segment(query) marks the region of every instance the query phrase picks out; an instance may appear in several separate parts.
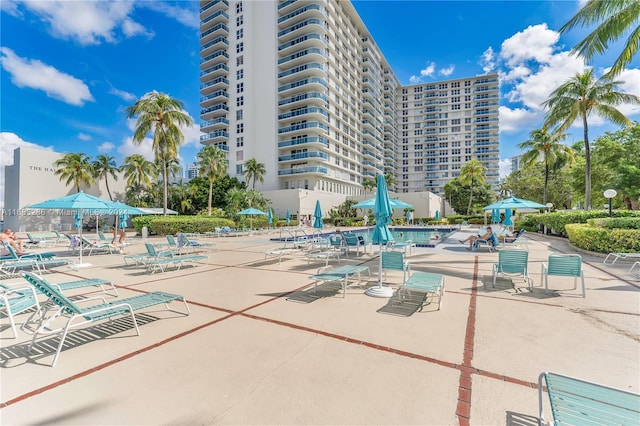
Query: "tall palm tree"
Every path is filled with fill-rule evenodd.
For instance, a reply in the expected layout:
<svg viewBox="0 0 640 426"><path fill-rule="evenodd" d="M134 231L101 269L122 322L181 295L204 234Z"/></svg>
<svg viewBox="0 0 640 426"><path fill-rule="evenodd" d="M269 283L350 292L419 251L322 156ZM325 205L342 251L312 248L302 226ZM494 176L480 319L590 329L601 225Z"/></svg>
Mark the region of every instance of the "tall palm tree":
<svg viewBox="0 0 640 426"><path fill-rule="evenodd" d="M395 177L392 173L388 173L384 175L384 178L388 188L391 188L395 186L397 182Z"/></svg>
<svg viewBox="0 0 640 426"><path fill-rule="evenodd" d="M544 163L545 176L544 181L543 200L543 204L547 204L547 195L549 176L551 170L556 170L575 159L573 151L570 147L561 143L567 136L563 133L555 133L549 134L546 129L538 129L530 132L530 139L519 144L519 148L526 150L522 157L521 162L524 167L531 167L540 162Z"/></svg>
<svg viewBox="0 0 640 426"><path fill-rule="evenodd" d="M209 181L208 208L208 214L210 217L212 210L212 203L213 185L216 180L225 174L227 166L226 154L219 148L212 146L206 146L197 154L199 170L199 175L208 179Z"/></svg>
<svg viewBox="0 0 640 426"><path fill-rule="evenodd" d="M552 92L548 100L543 103L547 110L543 127L547 129L557 126L556 132L565 132L577 119L581 119L583 127L586 166L585 171L585 209L591 209L591 160L588 127L588 118L593 114L609 120L618 125L630 127L633 123L615 107L623 103L640 104L640 98L634 95L624 93L616 91L621 82L612 80L611 75L606 75L598 79L594 76L593 69L589 69L582 74L577 74Z"/></svg>
<svg viewBox="0 0 640 426"><path fill-rule="evenodd" d="M93 167L90 160L89 156L83 153L67 153L53 163L55 169L54 174L60 177L60 180L65 180L65 185L69 186L69 185L73 184L77 192L80 192L80 184L86 185L87 187L95 183Z"/></svg>
<svg viewBox="0 0 640 426"><path fill-rule="evenodd" d="M111 156L102 154L104 155L98 155L93 162L93 167L96 179L100 179L104 178L106 187L110 200L113 200L112 194L111 194L108 182L108 176L111 176L116 182L118 178L116 173L119 169L116 164L115 158Z"/></svg>
<svg viewBox="0 0 640 426"><path fill-rule="evenodd" d="M598 25L589 35L575 46L572 50L582 56L588 61L598 54L604 53L609 49L609 44L621 39L624 35L629 34L622 51L609 72L613 76L618 75L633 58L637 52L640 45L640 2L636 0L590 0L560 29L560 33L567 32L576 27L582 27L592 24Z"/></svg>
<svg viewBox="0 0 640 426"><path fill-rule="evenodd" d="M245 164L245 168L244 172L245 178L249 183L253 179L252 189L255 189L256 181L261 181L259 182L264 183L264 176L266 173L266 169L264 163L258 163L255 158L250 158Z"/></svg>
<svg viewBox="0 0 640 426"><path fill-rule="evenodd" d="M372 179L364 179L362 183L362 185L365 191L368 192L373 192L376 186L376 181Z"/></svg>
<svg viewBox="0 0 640 426"><path fill-rule="evenodd" d="M226 204L230 214L234 214L241 210L245 206L247 194L245 190L233 187L227 191L225 198Z"/></svg>
<svg viewBox="0 0 640 426"><path fill-rule="evenodd" d="M470 187L470 193L469 202L467 210L467 216L471 213L473 194L473 189L475 185L484 185L487 176L485 175L486 169L482 162L476 159L469 160L461 169L460 172L459 180L462 185Z"/></svg>
<svg viewBox="0 0 640 426"><path fill-rule="evenodd" d="M161 171L163 183L163 214L166 216L168 195L168 168L169 162L177 157L180 146L184 140L184 136L179 126L193 126L193 120L183 109L183 103L163 93L154 91L146 94L133 105L126 108L127 118L137 117L136 126L133 137L133 143L141 144L149 133L153 133L153 142L152 146L157 160L161 165Z"/></svg>
<svg viewBox="0 0 640 426"><path fill-rule="evenodd" d="M132 154L124 159L121 169L124 171L124 176L126 180L127 187L137 189L138 206L141 204L142 193L152 187L152 182L158 174L156 165L152 162L147 160L140 154Z"/></svg>

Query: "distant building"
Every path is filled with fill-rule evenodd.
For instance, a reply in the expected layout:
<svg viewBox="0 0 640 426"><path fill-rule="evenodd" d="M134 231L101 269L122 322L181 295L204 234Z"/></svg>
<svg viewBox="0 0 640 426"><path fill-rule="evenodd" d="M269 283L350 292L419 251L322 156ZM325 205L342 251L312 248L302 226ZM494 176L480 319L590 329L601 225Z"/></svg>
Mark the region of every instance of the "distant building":
<svg viewBox="0 0 640 426"><path fill-rule="evenodd" d="M397 182L388 189L397 193L430 192L441 195L445 183L459 175L461 167L470 159L477 159L487 166L487 182L497 187L499 176L499 81L497 73L402 87L393 70L350 1L327 0L291 1L202 0L200 4L200 92L202 144L216 146L227 153L229 175L243 181L245 163L252 158L265 165L264 183L258 183L257 189L268 192L298 190L327 193L331 207L365 194L363 181L374 180L378 174L392 174Z"/></svg>
<svg viewBox="0 0 640 426"><path fill-rule="evenodd" d="M521 165L522 155L517 156L511 157L511 172L514 172L520 169L521 167Z"/></svg>
<svg viewBox="0 0 640 426"><path fill-rule="evenodd" d="M199 166L194 162L188 166L186 176L186 180L190 180L199 176Z"/></svg>

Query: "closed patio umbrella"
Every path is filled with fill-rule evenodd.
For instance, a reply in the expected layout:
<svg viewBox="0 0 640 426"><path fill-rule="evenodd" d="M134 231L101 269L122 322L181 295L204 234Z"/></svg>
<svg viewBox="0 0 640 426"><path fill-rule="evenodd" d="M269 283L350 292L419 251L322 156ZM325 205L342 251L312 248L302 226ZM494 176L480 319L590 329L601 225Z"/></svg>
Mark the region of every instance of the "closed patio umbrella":
<svg viewBox="0 0 640 426"><path fill-rule="evenodd" d="M273 222L273 217L272 210L270 207L267 212L268 222L268 224L271 228L271 226Z"/></svg>
<svg viewBox="0 0 640 426"><path fill-rule="evenodd" d="M500 223L500 209L496 208L492 209L492 215L491 219L492 223Z"/></svg>
<svg viewBox="0 0 640 426"><path fill-rule="evenodd" d="M290 223L290 220L291 216L290 209L287 209L286 213L286 217L285 217L287 225L291 224Z"/></svg>
<svg viewBox="0 0 640 426"><path fill-rule="evenodd" d="M435 221L438 222L439 222L440 218L440 214L439 210L436 210L435 215Z"/></svg>
<svg viewBox="0 0 640 426"><path fill-rule="evenodd" d="M408 210L406 213L406 218L407 224L410 224L411 218L411 211Z"/></svg>
<svg viewBox="0 0 640 426"><path fill-rule="evenodd" d="M314 220L313 227L319 230L323 228L322 212L319 200L317 200L316 203L314 213Z"/></svg>
<svg viewBox="0 0 640 426"><path fill-rule="evenodd" d="M505 210L505 214L503 222L504 227L505 226L513 226L512 213L512 209L510 208L506 208Z"/></svg>
<svg viewBox="0 0 640 426"><path fill-rule="evenodd" d="M372 242L380 244L380 253L378 277L378 286L371 287L364 293L370 296L377 297L391 297L394 290L387 286L382 286L382 245L388 242L393 241L393 237L387 225L391 222L393 211L388 195L386 183L383 175L378 175L377 180L377 186L374 209L374 216L376 220L376 224L372 238Z"/></svg>

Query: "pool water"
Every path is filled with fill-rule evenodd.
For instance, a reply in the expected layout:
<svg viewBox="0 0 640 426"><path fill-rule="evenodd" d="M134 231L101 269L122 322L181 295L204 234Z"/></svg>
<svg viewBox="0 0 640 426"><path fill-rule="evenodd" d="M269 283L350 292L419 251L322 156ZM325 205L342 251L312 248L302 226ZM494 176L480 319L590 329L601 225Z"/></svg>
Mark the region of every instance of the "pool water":
<svg viewBox="0 0 640 426"><path fill-rule="evenodd" d="M392 234L395 242L405 242L408 240L412 240L417 246L428 247L433 247L454 231L454 229L435 229L413 228L389 228ZM373 229L372 227L367 230L357 230L352 232L358 235L362 235L367 243L372 243Z"/></svg>

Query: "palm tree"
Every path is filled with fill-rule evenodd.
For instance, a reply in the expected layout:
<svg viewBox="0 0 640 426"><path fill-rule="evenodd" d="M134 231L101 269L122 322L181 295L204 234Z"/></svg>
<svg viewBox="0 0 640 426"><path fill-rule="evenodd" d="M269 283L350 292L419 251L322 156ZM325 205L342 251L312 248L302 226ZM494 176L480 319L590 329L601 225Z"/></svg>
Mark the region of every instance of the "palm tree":
<svg viewBox="0 0 640 426"><path fill-rule="evenodd" d="M252 189L256 189L255 188L256 181L261 181L259 182L264 183L264 176L266 173L266 169L264 163L258 163L255 158L250 158L245 164L245 168L244 172L245 178L248 182L253 181Z"/></svg>
<svg viewBox="0 0 640 426"><path fill-rule="evenodd" d="M63 155L61 159L56 160L53 164L56 169L54 172L55 175L59 176L61 181L66 180L64 184L68 186L73 184L77 192L80 192L80 184L86 185L87 187L95 183L93 167L89 157L83 153L69 153Z"/></svg>
<svg viewBox="0 0 640 426"><path fill-rule="evenodd" d="M126 182L128 188L136 188L138 203L140 205L143 191L150 189L152 186L152 182L157 175L157 167L153 162L146 160L141 154L132 154L124 159L121 169L124 171L124 175Z"/></svg>
<svg viewBox="0 0 640 426"><path fill-rule="evenodd" d="M476 159L468 161L461 169L460 172L459 180L462 185L470 187L470 193L469 202L467 210L467 216L471 213L474 185L484 185L486 178L485 173L486 169L482 162Z"/></svg>
<svg viewBox="0 0 640 426"><path fill-rule="evenodd" d="M206 177L209 181L208 208L208 214L210 217L212 210L212 204L213 186L214 182L226 172L227 162L225 152L218 148L213 146L206 146L197 154L199 169L199 176Z"/></svg>
<svg viewBox="0 0 640 426"><path fill-rule="evenodd" d="M523 154L521 162L524 167L532 167L540 161L544 163L545 176L544 181L543 200L543 204L547 204L547 195L549 176L551 170L557 170L569 162L571 162L575 159L573 150L560 142L566 138L566 134L562 133L555 133L549 134L546 129L539 129L530 132L530 139L519 144L518 147L527 151Z"/></svg>
<svg viewBox="0 0 640 426"><path fill-rule="evenodd" d="M163 93L153 91L146 94L133 105L126 108L127 118L137 118L133 139L134 143L141 144L149 132L153 132L153 148L156 158L160 162L163 184L163 214L166 215L168 194L168 166L171 160L176 158L180 147L185 138L179 126L193 126L193 120L183 109L183 103Z"/></svg>
<svg viewBox="0 0 640 426"><path fill-rule="evenodd" d="M594 75L593 70L589 69L582 74L577 74L552 92L549 99L542 104L548 109L543 128L548 129L557 126L556 132L561 133L567 130L577 119L581 119L583 127L586 166L585 167L585 209L591 209L591 160L588 127L588 118L593 114L609 120L618 125L632 127L632 122L614 106L626 103L633 104L640 104L640 98L634 95L618 92L617 87L621 82L612 80L612 76L606 75L598 79Z"/></svg>
<svg viewBox="0 0 640 426"><path fill-rule="evenodd" d="M113 200L112 194L111 194L108 182L108 176L110 175L116 182L118 178L116 173L119 169L116 164L115 158L111 156L105 155L98 155L93 163L93 167L96 179L100 179L104 177L106 187L110 200Z"/></svg>
<svg viewBox="0 0 640 426"><path fill-rule="evenodd" d="M628 37L622 51L609 72L613 76L617 76L634 57L640 45L640 2L636 0L589 0L564 26L560 28L560 32L567 32L577 26L583 27L593 23L599 25L587 37L576 45L572 50L582 56L588 61L596 55L605 53L609 47L609 43L617 41L629 32Z"/></svg>
<svg viewBox="0 0 640 426"><path fill-rule="evenodd" d="M245 206L247 194L245 190L233 187L228 190L225 199L229 213L234 214L239 211Z"/></svg>
<svg viewBox="0 0 640 426"><path fill-rule="evenodd" d="M368 192L373 192L376 186L376 181L371 179L365 179L364 181L363 179L362 185L365 191Z"/></svg>
<svg viewBox="0 0 640 426"><path fill-rule="evenodd" d="M390 188L394 187L397 182L395 177L392 173L388 173L384 175L384 178L388 188Z"/></svg>

